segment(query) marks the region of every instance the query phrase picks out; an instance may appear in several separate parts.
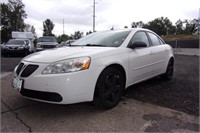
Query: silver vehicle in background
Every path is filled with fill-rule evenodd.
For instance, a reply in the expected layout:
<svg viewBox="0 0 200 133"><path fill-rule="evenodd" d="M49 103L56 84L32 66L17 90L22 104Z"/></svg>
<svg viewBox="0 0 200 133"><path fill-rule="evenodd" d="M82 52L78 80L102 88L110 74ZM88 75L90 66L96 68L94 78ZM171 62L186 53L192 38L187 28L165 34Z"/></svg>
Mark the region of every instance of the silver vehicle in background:
<svg viewBox="0 0 200 133"><path fill-rule="evenodd" d="M58 43L55 37L53 36L44 36L39 38L38 38L36 46L36 51L41 51L46 49L57 48L58 47Z"/></svg>
<svg viewBox="0 0 200 133"><path fill-rule="evenodd" d="M72 43L76 41L77 40L75 40L69 39L71 40L63 41L60 43L60 47L66 46L70 46Z"/></svg>
<svg viewBox="0 0 200 133"><path fill-rule="evenodd" d="M77 40L68 40L65 42L65 46L68 46L72 43L76 41Z"/></svg>

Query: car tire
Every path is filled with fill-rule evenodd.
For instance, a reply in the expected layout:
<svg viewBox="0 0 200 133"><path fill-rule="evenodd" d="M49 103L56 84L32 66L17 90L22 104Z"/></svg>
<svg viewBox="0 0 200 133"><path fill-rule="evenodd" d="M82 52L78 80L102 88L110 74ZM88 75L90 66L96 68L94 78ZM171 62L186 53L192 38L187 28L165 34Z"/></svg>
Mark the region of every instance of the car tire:
<svg viewBox="0 0 200 133"><path fill-rule="evenodd" d="M104 70L99 77L97 82L95 91L96 95L95 99L99 101L94 102L97 104L100 104L100 106L106 109L110 109L114 107L118 104L121 99L122 94L125 87L125 83L124 78L121 72L117 69L113 67L109 67Z"/></svg>
<svg viewBox="0 0 200 133"><path fill-rule="evenodd" d="M168 65L166 71L162 76L163 79L166 80L171 80L173 76L174 68L174 63L173 59L170 59L169 63L168 61Z"/></svg>

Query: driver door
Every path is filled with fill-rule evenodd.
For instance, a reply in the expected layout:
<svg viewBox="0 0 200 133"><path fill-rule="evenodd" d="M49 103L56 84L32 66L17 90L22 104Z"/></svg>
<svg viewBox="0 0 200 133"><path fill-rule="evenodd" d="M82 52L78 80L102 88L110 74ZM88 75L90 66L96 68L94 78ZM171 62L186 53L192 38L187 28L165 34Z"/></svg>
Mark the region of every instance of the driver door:
<svg viewBox="0 0 200 133"><path fill-rule="evenodd" d="M152 65L154 60L153 61L154 56L151 52L152 47L150 47L150 42L145 31L137 31L133 36L130 42L130 45L134 43L135 42L143 42L148 45L146 46L148 47L137 47L130 50L129 55L129 84L131 84L142 81L142 80L149 79L147 78L151 77L152 71L154 70Z"/></svg>

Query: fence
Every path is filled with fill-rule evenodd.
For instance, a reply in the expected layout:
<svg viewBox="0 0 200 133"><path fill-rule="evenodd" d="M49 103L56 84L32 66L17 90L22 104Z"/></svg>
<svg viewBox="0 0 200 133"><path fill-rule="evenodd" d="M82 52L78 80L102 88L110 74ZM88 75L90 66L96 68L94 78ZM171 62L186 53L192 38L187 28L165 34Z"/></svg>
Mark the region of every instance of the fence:
<svg viewBox="0 0 200 133"><path fill-rule="evenodd" d="M194 55L199 56L200 54L198 53L200 53L199 49L200 41L199 39L195 39L193 40L180 40L170 41L166 41L167 44L171 45L173 49L175 54L184 55Z"/></svg>

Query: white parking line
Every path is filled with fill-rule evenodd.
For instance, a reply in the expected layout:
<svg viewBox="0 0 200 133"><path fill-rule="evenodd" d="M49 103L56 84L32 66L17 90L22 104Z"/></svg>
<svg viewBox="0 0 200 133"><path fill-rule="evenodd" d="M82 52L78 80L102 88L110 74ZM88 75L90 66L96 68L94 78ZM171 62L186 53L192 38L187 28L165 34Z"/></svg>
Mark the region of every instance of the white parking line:
<svg viewBox="0 0 200 133"><path fill-rule="evenodd" d="M1 79L12 73L13 72L2 72L0 75L0 79Z"/></svg>

